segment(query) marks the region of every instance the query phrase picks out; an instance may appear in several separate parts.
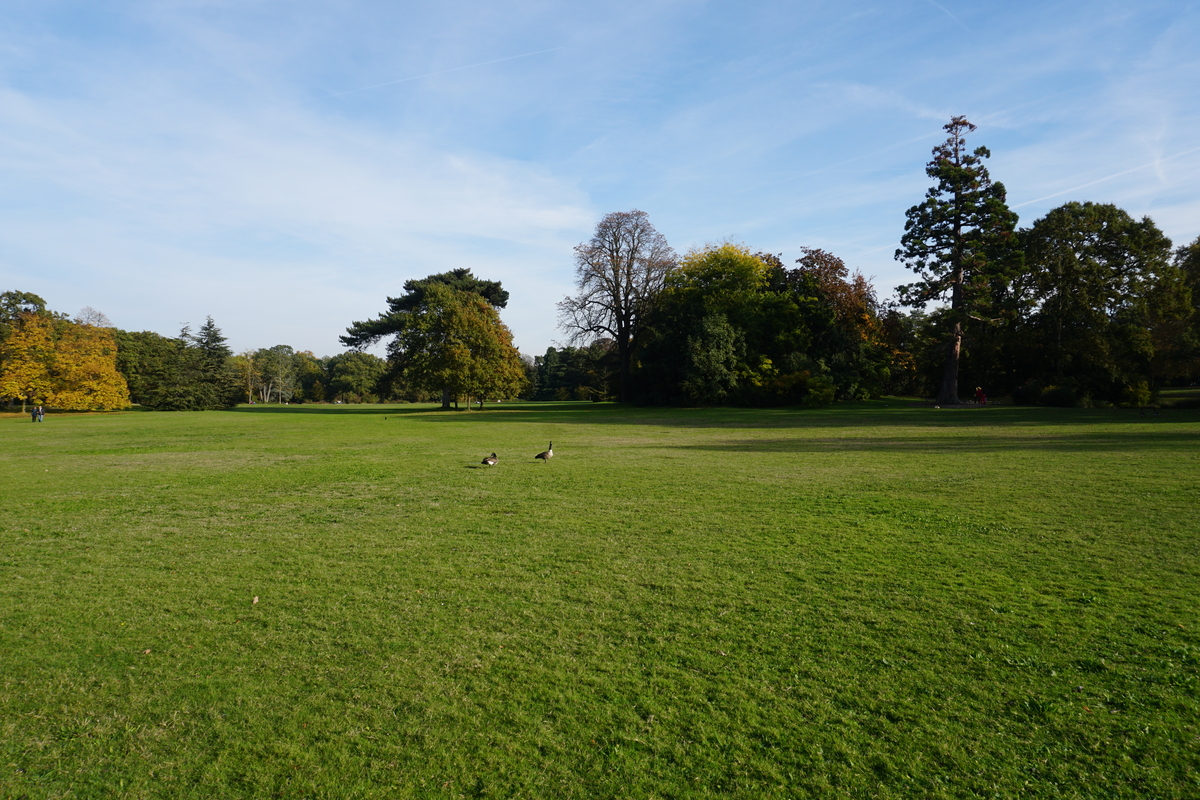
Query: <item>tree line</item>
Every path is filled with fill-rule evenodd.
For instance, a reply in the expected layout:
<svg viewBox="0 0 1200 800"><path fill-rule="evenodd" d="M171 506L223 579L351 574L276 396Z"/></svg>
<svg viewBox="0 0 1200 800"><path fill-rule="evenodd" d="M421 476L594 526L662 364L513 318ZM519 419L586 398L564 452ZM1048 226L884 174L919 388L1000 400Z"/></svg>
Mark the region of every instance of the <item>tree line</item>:
<svg viewBox="0 0 1200 800"><path fill-rule="evenodd" d="M8 405L41 405L63 410L110 410L136 405L152 410L203 410L231 408L239 403L342 402L374 402L387 362L369 353L351 351L324 358L283 345L234 354L211 316L196 332L186 325L175 338L148 331L134 332L114 328L103 314L87 308L73 319L51 310L40 296L14 290L0 295L0 394Z"/></svg>
<svg viewBox="0 0 1200 800"><path fill-rule="evenodd" d="M426 401L440 397L447 408L451 403L527 397L531 364L523 362L497 312L509 296L499 283L477 279L467 268L404 283L406 294L390 301L389 311L376 320L353 324L343 339L351 349L324 358L283 344L234 354L211 316L196 332L186 325L175 338L148 331L134 332L114 328L104 315L87 308L74 320L48 309L45 300L29 292L11 291L0 295L0 394L8 405L44 405L63 410L106 410L136 405L152 410L201 410L229 408L241 403L264 403ZM386 360L361 348L392 335Z"/></svg>
<svg viewBox="0 0 1200 800"><path fill-rule="evenodd" d="M614 400L659 405L819 405L886 394L935 397L942 403L959 402L961 384L1027 402L1068 405L1149 403L1159 387L1200 378L1200 239L1177 249L1147 216L1139 220L1111 204L1068 202L1021 229L1002 183L992 180L984 163L990 151L965 145L974 124L954 116L925 170L935 185L908 211L896 258L916 275L894 301L881 302L869 280L830 251L803 247L794 262L731 241L708 245L679 256L641 210L607 214L574 253L577 293L558 302L559 322L570 342L532 358L520 355L500 314L510 296L501 285L460 269L408 281L378 317L348 326L341 354L323 358L282 345L233 355L211 317L195 333L186 325L176 337L118 330L89 308L70 320L35 295L17 291L0 294L0 395L7 401L77 409L120 408L132 403L162 411L226 408L239 403L441 401L442 407L513 398ZM365 351L386 341L386 359Z"/></svg>
<svg viewBox="0 0 1200 800"><path fill-rule="evenodd" d="M896 259L915 273L916 281L898 288L898 301L880 303L870 282L832 253L804 248L795 268L785 268L782 258L733 243L710 245L678 258L641 210L608 214L591 240L575 248L577 294L558 303L561 325L583 349L550 352L538 362L540 383L561 397L571 389L553 385L567 362L590 383L576 393L650 404L811 404L887 394L935 397L942 403L960 403L960 383L1027 402L1069 405L1146 404L1164 384L1194 381L1200 373L1200 239L1177 249L1147 216L1139 220L1111 204L1068 202L1020 230L1001 182L993 182L983 161L991 155L985 146L969 150L964 137L976 128L963 117L953 117L925 172L935 181L922 202L909 209Z"/></svg>
<svg viewBox="0 0 1200 800"><path fill-rule="evenodd" d="M1113 404L1145 405L1164 384L1195 381L1200 370L1200 239L1177 249L1148 216L1137 219L1115 205L1072 201L1054 209L1027 228L1017 229L1017 216L1007 206L1004 185L992 181L982 160L991 155L985 146L968 151L964 137L976 128L963 117L954 117L945 127L949 138L936 148L925 172L937 181L920 204L908 210L904 237L895 257L916 273L918 280L899 289L901 302L916 309L906 322L911 340L909 348L925 381L915 388L948 403L957 400L960 375L971 385L987 385L1020 401L1067 405ZM949 302L925 314L924 304L938 300Z"/></svg>

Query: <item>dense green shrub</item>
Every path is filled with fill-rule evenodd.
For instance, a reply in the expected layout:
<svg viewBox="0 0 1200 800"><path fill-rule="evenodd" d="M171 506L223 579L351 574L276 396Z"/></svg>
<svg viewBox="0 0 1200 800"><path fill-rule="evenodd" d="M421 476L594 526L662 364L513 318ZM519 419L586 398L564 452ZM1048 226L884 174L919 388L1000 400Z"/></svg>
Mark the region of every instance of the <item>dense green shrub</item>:
<svg viewBox="0 0 1200 800"><path fill-rule="evenodd" d="M807 394L805 400L805 405L813 408L826 407L832 404L834 400L836 388L833 381L828 377L820 375L810 378L807 382Z"/></svg>
<svg viewBox="0 0 1200 800"><path fill-rule="evenodd" d="M1122 405L1129 407L1142 407L1150 404L1151 400L1151 391L1147 381L1140 381L1123 387L1121 394Z"/></svg>
<svg viewBox="0 0 1200 800"><path fill-rule="evenodd" d="M1041 405L1046 406L1067 408L1076 407L1079 403L1079 397L1076 391L1072 387L1066 386L1048 386L1041 394L1039 401Z"/></svg>

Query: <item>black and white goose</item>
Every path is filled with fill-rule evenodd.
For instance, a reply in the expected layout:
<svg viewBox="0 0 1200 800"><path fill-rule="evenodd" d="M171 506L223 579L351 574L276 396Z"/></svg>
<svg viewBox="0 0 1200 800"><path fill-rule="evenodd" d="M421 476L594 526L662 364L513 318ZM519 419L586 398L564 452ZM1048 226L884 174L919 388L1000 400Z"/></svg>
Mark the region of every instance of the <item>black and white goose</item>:
<svg viewBox="0 0 1200 800"><path fill-rule="evenodd" d="M498 459L497 455L494 451L490 456L486 457L482 460L481 464L487 466L494 466L498 463Z"/></svg>
<svg viewBox="0 0 1200 800"><path fill-rule="evenodd" d="M552 441L551 441L547 450L538 454L533 458L542 460L547 463L553 456Z"/></svg>

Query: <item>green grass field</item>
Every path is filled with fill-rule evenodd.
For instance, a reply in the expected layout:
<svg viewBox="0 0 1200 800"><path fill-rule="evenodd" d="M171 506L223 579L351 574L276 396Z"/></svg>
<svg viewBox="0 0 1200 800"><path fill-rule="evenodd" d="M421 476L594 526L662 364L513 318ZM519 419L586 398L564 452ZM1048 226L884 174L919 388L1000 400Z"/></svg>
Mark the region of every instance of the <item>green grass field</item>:
<svg viewBox="0 0 1200 800"><path fill-rule="evenodd" d="M453 413L420 406L248 407L228 412L115 414L0 418L0 798L621 797L1200 798L1200 413L995 407L934 410L891 401L809 410L642 410L599 404L529 404ZM546 465L531 458L553 439L555 458ZM494 449L498 467L478 465Z"/></svg>

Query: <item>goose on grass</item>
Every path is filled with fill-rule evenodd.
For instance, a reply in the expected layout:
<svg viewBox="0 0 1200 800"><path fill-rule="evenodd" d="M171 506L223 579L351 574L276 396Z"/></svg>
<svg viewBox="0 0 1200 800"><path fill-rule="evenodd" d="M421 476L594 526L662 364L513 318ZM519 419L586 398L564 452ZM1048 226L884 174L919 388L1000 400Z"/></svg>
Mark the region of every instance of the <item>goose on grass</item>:
<svg viewBox="0 0 1200 800"><path fill-rule="evenodd" d="M481 463L483 465L490 466L494 466L498 463L498 459L497 455L494 451L490 456L484 458Z"/></svg>
<svg viewBox="0 0 1200 800"><path fill-rule="evenodd" d="M548 462L553 456L552 441L551 441L548 448L544 451L536 455L534 458L537 459L543 460L543 462Z"/></svg>

